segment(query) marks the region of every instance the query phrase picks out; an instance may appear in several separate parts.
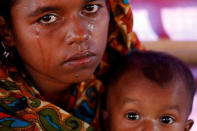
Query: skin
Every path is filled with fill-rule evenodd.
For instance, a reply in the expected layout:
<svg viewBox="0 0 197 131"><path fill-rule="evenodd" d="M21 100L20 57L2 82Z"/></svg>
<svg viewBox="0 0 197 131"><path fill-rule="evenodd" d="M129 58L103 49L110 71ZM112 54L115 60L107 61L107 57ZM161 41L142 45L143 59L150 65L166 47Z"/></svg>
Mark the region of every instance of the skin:
<svg viewBox="0 0 197 131"><path fill-rule="evenodd" d="M12 29L7 29L5 32L10 35L6 39L5 45L10 46L15 46L17 49L22 59L24 66L36 84L42 95L47 99L56 104L63 99L68 88L73 84L87 79L93 74L103 55L106 46L109 20L108 9L105 0L29 0L19 0L11 9ZM55 96L52 99L51 96Z"/></svg>
<svg viewBox="0 0 197 131"><path fill-rule="evenodd" d="M107 99L107 110L105 113L105 117L107 113L107 117L103 121L109 121L109 130L114 131L189 131L193 124L193 121L187 119L190 112L189 109L189 97L185 89L184 84L179 81L173 81L167 84L163 87L161 87L157 84L144 77L140 71L132 71L132 72L124 74L116 84L110 85L114 87L109 88L109 92Z"/></svg>

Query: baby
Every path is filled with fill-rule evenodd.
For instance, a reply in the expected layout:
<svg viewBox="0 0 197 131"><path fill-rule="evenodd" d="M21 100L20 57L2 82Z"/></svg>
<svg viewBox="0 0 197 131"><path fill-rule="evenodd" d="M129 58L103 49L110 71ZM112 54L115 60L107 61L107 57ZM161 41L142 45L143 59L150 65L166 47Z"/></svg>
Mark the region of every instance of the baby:
<svg viewBox="0 0 197 131"><path fill-rule="evenodd" d="M111 70L109 81L107 84L107 90L105 96L106 103L105 104L105 108L103 112L103 121L105 130L116 131L189 131L194 123L193 120L187 120L192 108L193 98L196 90L195 86L195 82L193 77L189 69L178 59L166 54L157 52L147 51L143 51L141 52L133 52L128 55L124 60L120 60L118 65Z"/></svg>

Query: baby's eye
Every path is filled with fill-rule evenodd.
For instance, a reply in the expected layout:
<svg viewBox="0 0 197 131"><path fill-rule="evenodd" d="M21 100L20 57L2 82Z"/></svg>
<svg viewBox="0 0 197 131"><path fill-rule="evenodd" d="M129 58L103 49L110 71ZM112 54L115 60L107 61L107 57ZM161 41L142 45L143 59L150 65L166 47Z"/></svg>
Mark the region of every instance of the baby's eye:
<svg viewBox="0 0 197 131"><path fill-rule="evenodd" d="M39 22L43 24L50 24L56 22L57 18L57 16L53 14L48 14L44 16L39 19Z"/></svg>
<svg viewBox="0 0 197 131"><path fill-rule="evenodd" d="M133 120L139 120L140 119L140 115L134 112L130 112L126 114L126 118L129 120L135 121Z"/></svg>
<svg viewBox="0 0 197 131"><path fill-rule="evenodd" d="M174 118L170 116L163 116L160 118L160 122L164 124L171 124L175 122Z"/></svg>
<svg viewBox="0 0 197 131"><path fill-rule="evenodd" d="M98 12L99 8L100 10L101 5L95 4L89 4L85 6L82 12L83 13L91 14L92 13L93 14L97 12Z"/></svg>

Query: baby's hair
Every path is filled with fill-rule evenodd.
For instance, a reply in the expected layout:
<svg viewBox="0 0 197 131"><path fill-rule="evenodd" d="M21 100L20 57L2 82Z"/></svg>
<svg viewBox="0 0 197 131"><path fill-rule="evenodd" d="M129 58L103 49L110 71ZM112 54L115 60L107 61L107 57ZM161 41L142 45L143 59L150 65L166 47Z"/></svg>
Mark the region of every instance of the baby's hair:
<svg viewBox="0 0 197 131"><path fill-rule="evenodd" d="M117 64L113 67L111 69L109 72L109 78L106 84L107 86L105 87L113 88L117 83L117 82L120 78L120 77L126 73L132 73L132 71L137 70L141 71L144 75L145 77L154 82L158 84L161 88L165 87L164 85L174 81L176 80L180 80L185 84L186 90L187 90L190 97L191 107L189 108L192 108L193 98L195 94L196 87L194 78L190 70L189 69L183 62L176 58L170 55L164 53L151 51L134 51L127 55L127 57L124 57L117 60Z"/></svg>

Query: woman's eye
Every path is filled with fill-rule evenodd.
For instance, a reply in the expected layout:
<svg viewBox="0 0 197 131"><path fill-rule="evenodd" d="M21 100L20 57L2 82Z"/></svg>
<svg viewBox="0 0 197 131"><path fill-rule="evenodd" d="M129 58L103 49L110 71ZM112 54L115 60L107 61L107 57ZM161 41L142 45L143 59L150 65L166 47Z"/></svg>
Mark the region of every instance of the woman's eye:
<svg viewBox="0 0 197 131"><path fill-rule="evenodd" d="M99 10L101 6L96 4L88 4L90 5L86 5L83 10L82 12L85 13L89 14L94 13L95 13Z"/></svg>
<svg viewBox="0 0 197 131"><path fill-rule="evenodd" d="M174 118L173 118L170 116L163 116L160 118L160 122L164 124L171 124L175 122Z"/></svg>
<svg viewBox="0 0 197 131"><path fill-rule="evenodd" d="M129 120L135 121L133 120L139 120L140 119L140 115L134 112L130 112L126 114L126 118Z"/></svg>
<svg viewBox="0 0 197 131"><path fill-rule="evenodd" d="M39 19L39 22L43 24L48 24L53 23L57 20L57 16L52 14L47 14L49 15L46 15Z"/></svg>

